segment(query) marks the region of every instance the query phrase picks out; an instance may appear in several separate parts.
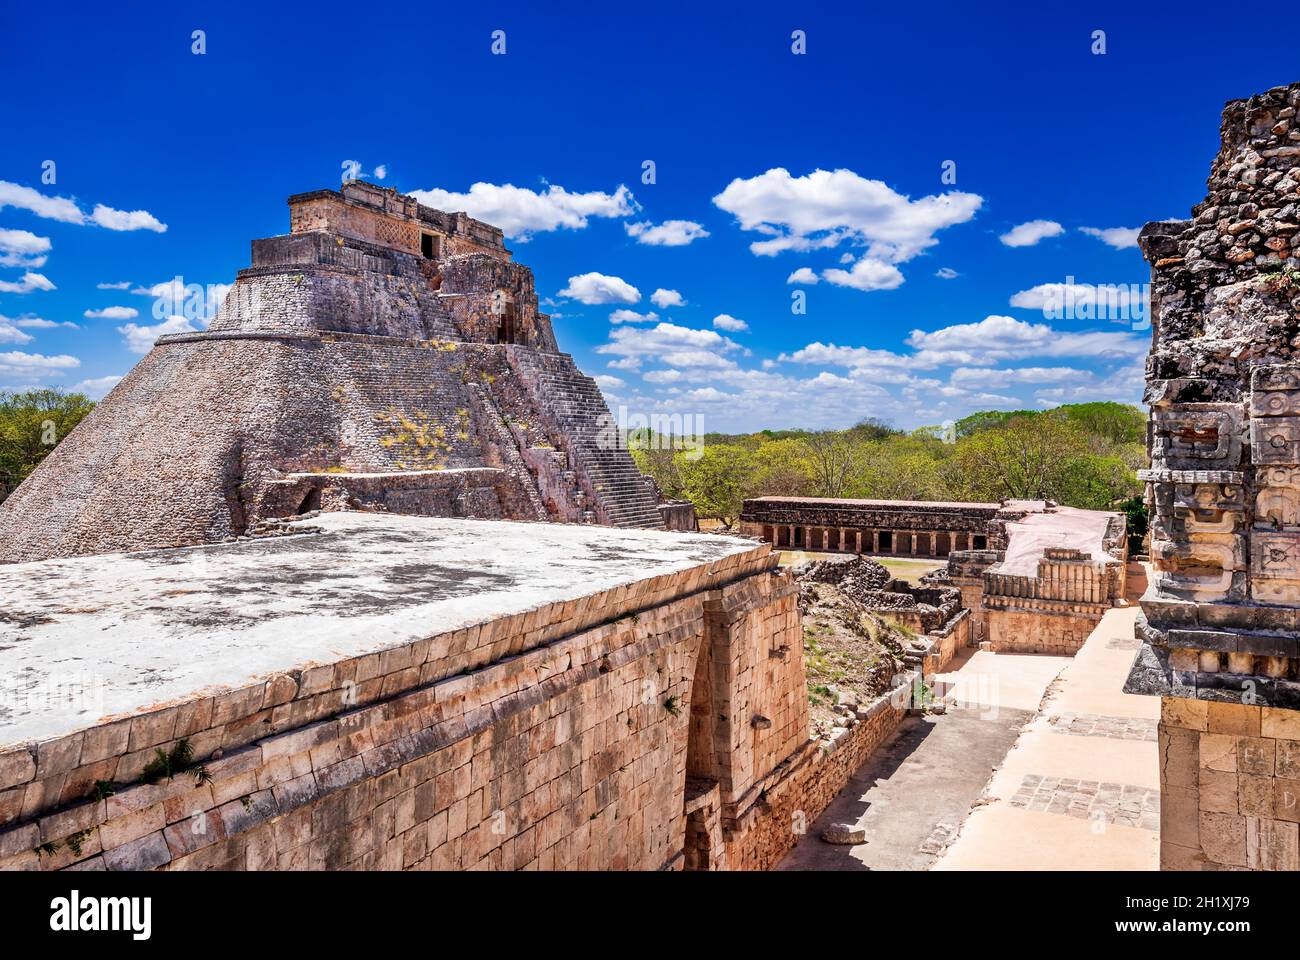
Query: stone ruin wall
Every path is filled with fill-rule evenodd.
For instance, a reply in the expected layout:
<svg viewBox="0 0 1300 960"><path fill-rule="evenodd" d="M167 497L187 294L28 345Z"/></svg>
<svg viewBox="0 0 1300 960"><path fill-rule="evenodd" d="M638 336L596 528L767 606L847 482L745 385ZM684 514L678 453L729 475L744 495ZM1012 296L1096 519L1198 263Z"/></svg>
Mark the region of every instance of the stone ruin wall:
<svg viewBox="0 0 1300 960"><path fill-rule="evenodd" d="M985 638L994 652L1038 653L1067 656L1076 654L1108 609L1125 599L1126 542L1122 526L1109 542L1117 555L1114 560L1098 561L1082 551L1068 548L1048 548L1039 560L1034 578L1001 573L996 565L983 573L983 604L985 619Z"/></svg>
<svg viewBox="0 0 1300 960"><path fill-rule="evenodd" d="M788 548L942 557L963 549L1005 546L1005 540L999 540L1002 528L994 521L999 509L997 504L974 504L836 500L832 499L767 497L745 500L740 519L740 533ZM884 546L887 533L890 546Z"/></svg>
<svg viewBox="0 0 1300 960"><path fill-rule="evenodd" d="M1162 696L1160 736L1162 801L1161 864L1166 869L1296 869L1300 864L1300 527L1300 241L1300 83L1227 104L1223 112L1221 149L1210 170L1208 198L1193 208L1193 219L1147 224L1139 240L1152 268L1153 344L1147 367L1151 469L1141 474L1148 484L1154 576L1143 598L1138 630L1142 642L1126 690Z"/></svg>

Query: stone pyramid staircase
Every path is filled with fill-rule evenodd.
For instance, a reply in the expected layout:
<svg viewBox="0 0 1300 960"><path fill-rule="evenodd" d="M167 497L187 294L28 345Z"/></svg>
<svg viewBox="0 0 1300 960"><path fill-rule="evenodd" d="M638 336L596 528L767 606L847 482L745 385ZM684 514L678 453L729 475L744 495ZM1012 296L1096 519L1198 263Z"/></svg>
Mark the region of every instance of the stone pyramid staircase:
<svg viewBox="0 0 1300 960"><path fill-rule="evenodd" d="M662 520L656 502L627 450L620 444L615 423L594 380L582 374L568 354L540 352L527 347L511 346L506 349L509 361L539 412L555 421L562 435L569 439L571 459L594 506L598 521L612 526L653 529L662 529Z"/></svg>

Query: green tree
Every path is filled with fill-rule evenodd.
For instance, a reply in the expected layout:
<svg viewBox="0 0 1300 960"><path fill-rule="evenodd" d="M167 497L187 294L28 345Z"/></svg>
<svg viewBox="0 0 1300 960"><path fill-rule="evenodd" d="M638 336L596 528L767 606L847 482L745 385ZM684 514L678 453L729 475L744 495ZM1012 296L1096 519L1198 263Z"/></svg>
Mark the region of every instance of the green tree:
<svg viewBox="0 0 1300 960"><path fill-rule="evenodd" d="M49 388L39 388L20 392L0 391L0 490L10 489L32 472L44 458L93 408L93 402L83 395Z"/></svg>
<svg viewBox="0 0 1300 960"><path fill-rule="evenodd" d="M706 445L698 459L690 459L683 455L679 458L678 465L686 498L694 504L697 515L703 518L719 519L727 526L733 525L740 513L743 501L751 492L754 463L752 453L741 446L732 444Z"/></svg>

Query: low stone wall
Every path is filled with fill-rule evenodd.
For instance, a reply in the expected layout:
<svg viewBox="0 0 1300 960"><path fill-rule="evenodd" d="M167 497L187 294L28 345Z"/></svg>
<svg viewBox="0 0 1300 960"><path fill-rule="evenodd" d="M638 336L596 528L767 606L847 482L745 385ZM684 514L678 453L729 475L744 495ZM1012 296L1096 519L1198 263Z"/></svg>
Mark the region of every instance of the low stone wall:
<svg viewBox="0 0 1300 960"><path fill-rule="evenodd" d="M732 869L769 870L780 861L844 787L869 756L893 733L909 709L914 674L900 675L900 686L860 711L858 722L833 741L809 740L801 751L772 773L763 793L763 816L726 842L726 855Z"/></svg>
<svg viewBox="0 0 1300 960"><path fill-rule="evenodd" d="M987 595L984 599L986 639L994 652L1005 653L1030 653L1071 656L1076 654L1109 607L1105 605L1061 602Z"/></svg>
<svg viewBox="0 0 1300 960"><path fill-rule="evenodd" d="M1162 699L1159 731L1161 794L1161 868L1169 870L1300 870L1300 711L1255 705L1166 697Z"/></svg>

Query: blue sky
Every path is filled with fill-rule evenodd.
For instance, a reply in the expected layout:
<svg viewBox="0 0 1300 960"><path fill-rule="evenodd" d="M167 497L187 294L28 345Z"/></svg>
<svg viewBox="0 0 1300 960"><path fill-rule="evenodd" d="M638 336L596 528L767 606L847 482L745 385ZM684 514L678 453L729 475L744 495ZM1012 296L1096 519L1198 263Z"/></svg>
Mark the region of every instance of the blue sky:
<svg viewBox="0 0 1300 960"><path fill-rule="evenodd" d="M517 259L531 267L562 346L601 384L614 408L701 415L708 430L843 426L872 415L909 428L988 408L1035 407L1086 399L1138 400L1148 331L1131 319L1046 318L1040 306L1051 284L1145 284L1150 274L1131 238L1144 221L1184 215L1203 195L1223 101L1298 79L1296 44L1286 31L1224 29L1221 7L1090 4L1086 12L1029 12L929 3L868 12L861 4L750 4L711 14L705 5L656 3L604 10L497 4L385 6L185 4L51 16L37 3L7 9L0 61L12 98L0 143L0 389L52 384L101 394L142 356L157 331L203 325L153 314L159 286L179 274L188 284L227 284L248 261L250 239L288 232L287 195L339 184L343 161L356 160L367 178L503 225ZM505 30L506 54L492 54L493 30ZM191 53L193 30L205 31L206 53ZM805 31L806 54L792 53L792 31ZM792 293L802 290L807 313L792 314ZM1106 53L1093 54L1093 31L1104 30ZM55 183L42 183L44 161L55 161ZM655 183L643 183L643 161L655 162ZM942 180L946 160L955 164L955 183Z"/></svg>

